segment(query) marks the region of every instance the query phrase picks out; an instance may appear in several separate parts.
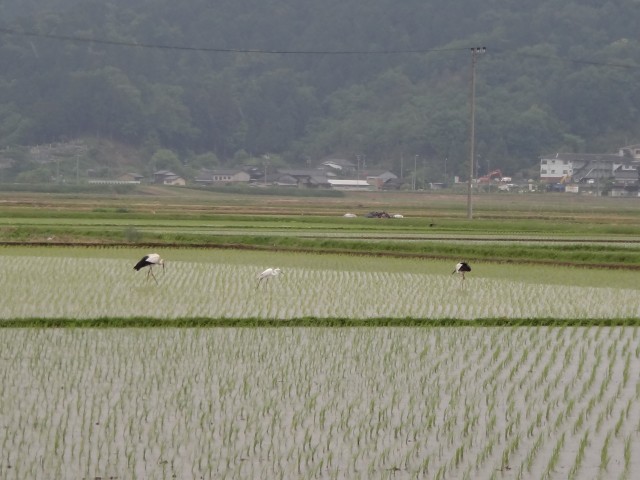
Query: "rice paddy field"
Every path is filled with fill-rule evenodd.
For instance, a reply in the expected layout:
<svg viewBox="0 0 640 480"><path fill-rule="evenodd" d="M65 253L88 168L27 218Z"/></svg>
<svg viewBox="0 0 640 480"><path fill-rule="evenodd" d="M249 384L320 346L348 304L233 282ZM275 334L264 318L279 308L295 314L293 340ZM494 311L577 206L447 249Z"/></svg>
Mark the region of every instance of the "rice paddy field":
<svg viewBox="0 0 640 480"><path fill-rule="evenodd" d="M640 327L473 327L478 319L638 319L640 303L634 272L475 263L463 286L449 262L354 256L188 249L163 249L167 269L154 271L158 282L131 267L144 252L132 248L0 247L1 292L0 323L24 318L37 328L4 328L0 330L1 374L0 415L0 477L9 479L40 478L632 478L640 472L635 452L640 446ZM281 321L303 317L369 319L413 317L426 320L421 327L172 328L174 320L198 317ZM116 329L38 328L36 322L54 318L83 320L111 318ZM134 317L167 321L167 328L117 328L119 320ZM268 266L279 266L285 273L258 287L255 275ZM469 327L429 326L428 320L466 319Z"/></svg>
<svg viewBox="0 0 640 480"><path fill-rule="evenodd" d="M0 477L7 479L42 478L194 479L207 478L394 478L510 478L604 479L637 478L640 468L637 452L640 447L640 333L636 327L504 328L438 327L430 328L363 328L65 329L9 329L1 332Z"/></svg>
<svg viewBox="0 0 640 480"><path fill-rule="evenodd" d="M635 271L596 270L541 266L500 265L476 263L464 283L453 272L452 262L339 255L322 255L224 250L167 250L158 252L165 258L165 269L153 267L157 283L144 271L135 272L132 267L145 252L122 248L0 247L0 286L4 299L0 308L0 319L60 318L79 319L146 317L171 320L184 318L293 319L306 317L367 319L372 318L474 319L492 318L519 319L553 318L560 319L612 319L640 317L640 298ZM256 275L267 267L281 267L285 273L258 286Z"/></svg>
<svg viewBox="0 0 640 480"><path fill-rule="evenodd" d="M97 199L20 198L8 207L0 193L0 240L9 240L0 249L0 479L32 478L117 479L317 478L324 479L632 479L640 477L640 291L637 267L640 231L632 225L638 208L627 202L614 214L608 203L589 199L583 204L571 200L547 215L540 200L500 214L500 198L483 210L493 217L467 232L453 201L429 219L375 225L360 219L351 224L321 218L267 219L201 216L200 202L147 199L122 211L96 211ZM331 236L362 240L360 255L260 249L171 248L186 228L195 239L211 235L255 237L263 247L294 237L309 239L321 248ZM409 249L426 238L440 248L438 255L366 255L376 241ZM166 269L153 268L157 281L132 267L151 247L165 258ZM317 215L326 207L332 214L352 207L348 198L306 202L305 208ZM522 253L520 262L495 261L469 243L506 255ZM280 267L284 274L258 286L256 275L267 267ZM464 282L452 272L456 261L469 260L473 269ZM417 203L394 203L394 208L416 215L425 213ZM274 208L295 213L299 206L282 198ZM508 220L497 215L518 215L518 232L506 230ZM443 248L462 249L479 257L455 258ZM550 233L541 214L562 227L557 235ZM268 211L270 201L261 201L246 208ZM105 200L105 209L116 208L118 199ZM599 268L583 264L596 255ZM163 231L175 231L163 246ZM139 209L138 219L121 217ZM72 246L89 238L93 246Z"/></svg>

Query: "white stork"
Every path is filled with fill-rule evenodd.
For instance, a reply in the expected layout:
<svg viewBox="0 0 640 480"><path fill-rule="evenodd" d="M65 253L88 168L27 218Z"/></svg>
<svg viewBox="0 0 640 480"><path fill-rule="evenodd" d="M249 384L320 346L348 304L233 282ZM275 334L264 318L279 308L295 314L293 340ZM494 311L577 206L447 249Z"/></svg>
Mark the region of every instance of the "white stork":
<svg viewBox="0 0 640 480"><path fill-rule="evenodd" d="M453 270L452 274L456 274L457 273L461 275L462 281L462 285L464 285L465 273L471 271L471 268L468 263L464 262L459 262L456 266L454 272Z"/></svg>
<svg viewBox="0 0 640 480"><path fill-rule="evenodd" d="M257 276L258 280L258 282L256 288L258 288L262 280L265 279L265 284L270 278L275 277L283 273L281 269L279 268L268 268L262 272Z"/></svg>
<svg viewBox="0 0 640 480"><path fill-rule="evenodd" d="M133 268L137 271L145 267L149 267L147 275L147 280L151 274L157 284L158 283L156 278L152 271L153 266L157 265L161 265L164 271L165 266L164 261L158 253L152 253L143 257Z"/></svg>

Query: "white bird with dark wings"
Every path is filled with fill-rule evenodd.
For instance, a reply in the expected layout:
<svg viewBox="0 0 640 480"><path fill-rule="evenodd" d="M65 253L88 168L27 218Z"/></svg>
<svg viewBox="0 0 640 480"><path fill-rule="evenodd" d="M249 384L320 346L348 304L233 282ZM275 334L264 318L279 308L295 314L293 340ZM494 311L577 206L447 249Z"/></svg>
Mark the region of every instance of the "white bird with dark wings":
<svg viewBox="0 0 640 480"><path fill-rule="evenodd" d="M464 282L465 277L465 273L470 272L471 268L468 263L464 262L459 262L456 266L454 272L453 270L452 274L456 274L456 273L460 274L462 278L462 282Z"/></svg>
<svg viewBox="0 0 640 480"><path fill-rule="evenodd" d="M165 266L164 261L158 253L151 253L153 254L145 255L133 268L137 271L143 268L148 267L147 280L150 274L158 284L156 277L152 271L153 266L157 265L161 265L164 271Z"/></svg>

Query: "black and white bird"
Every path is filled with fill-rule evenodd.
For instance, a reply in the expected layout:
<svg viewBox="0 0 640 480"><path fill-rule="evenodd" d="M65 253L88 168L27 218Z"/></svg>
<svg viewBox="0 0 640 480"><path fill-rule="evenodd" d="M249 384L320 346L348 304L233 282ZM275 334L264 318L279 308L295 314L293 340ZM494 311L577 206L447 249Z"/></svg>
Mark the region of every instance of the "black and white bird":
<svg viewBox="0 0 640 480"><path fill-rule="evenodd" d="M456 266L454 272L453 270L452 274L456 274L457 273L461 275L462 281L463 283L465 278L465 273L470 272L471 268L468 263L464 262L459 262Z"/></svg>
<svg viewBox="0 0 640 480"><path fill-rule="evenodd" d="M145 267L149 267L147 275L147 280L151 276L153 277L157 285L157 280L152 270L153 266L157 265L161 265L164 271L165 266L164 261L158 253L153 253L144 256L133 268L137 271Z"/></svg>
<svg viewBox="0 0 640 480"><path fill-rule="evenodd" d="M270 278L275 277L283 273L281 269L279 268L268 268L265 270L257 275L258 281L256 288L258 288L263 279L264 279L266 284Z"/></svg>

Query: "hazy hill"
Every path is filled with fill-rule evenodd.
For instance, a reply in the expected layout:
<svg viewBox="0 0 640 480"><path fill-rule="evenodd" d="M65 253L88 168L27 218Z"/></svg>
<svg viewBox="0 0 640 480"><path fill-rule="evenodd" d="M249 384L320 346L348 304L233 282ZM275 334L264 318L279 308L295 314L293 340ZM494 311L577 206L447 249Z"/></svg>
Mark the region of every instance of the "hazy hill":
<svg viewBox="0 0 640 480"><path fill-rule="evenodd" d="M0 7L0 146L32 145L86 137L109 139L137 149L144 165L151 169L153 154L172 152L181 164L193 167L239 161L269 153L293 165L305 165L328 154L364 155L368 162L398 169L401 161L419 156L420 177L441 179L443 175L467 174L470 47L483 45L489 49L477 65L477 146L479 174L498 167L510 173L535 165L538 155L555 150L607 152L640 140L640 57L637 31L640 13L636 0L518 2L511 0L402 0L329 0L322 2L298 0L5 0Z"/></svg>

